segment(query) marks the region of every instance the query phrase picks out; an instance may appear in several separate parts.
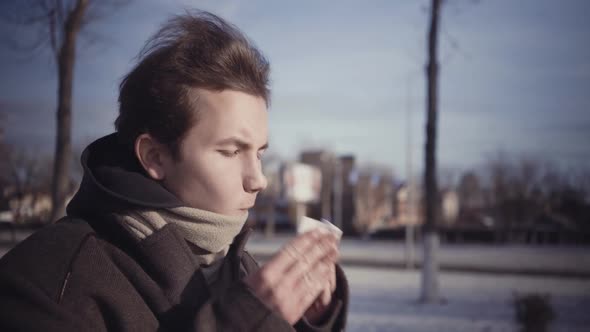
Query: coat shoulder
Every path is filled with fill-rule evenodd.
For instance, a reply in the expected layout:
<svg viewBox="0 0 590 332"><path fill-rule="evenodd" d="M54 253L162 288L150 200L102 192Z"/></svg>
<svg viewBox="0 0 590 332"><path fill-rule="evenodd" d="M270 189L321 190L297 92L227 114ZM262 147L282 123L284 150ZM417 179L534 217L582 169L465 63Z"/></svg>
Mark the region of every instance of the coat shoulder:
<svg viewBox="0 0 590 332"><path fill-rule="evenodd" d="M59 222L47 226L34 233L14 247L0 259L0 281L19 280L30 287L34 287L43 291L52 299L58 298L62 282L71 267L73 261L86 240L95 234L92 229L85 221L78 219L65 219Z"/></svg>

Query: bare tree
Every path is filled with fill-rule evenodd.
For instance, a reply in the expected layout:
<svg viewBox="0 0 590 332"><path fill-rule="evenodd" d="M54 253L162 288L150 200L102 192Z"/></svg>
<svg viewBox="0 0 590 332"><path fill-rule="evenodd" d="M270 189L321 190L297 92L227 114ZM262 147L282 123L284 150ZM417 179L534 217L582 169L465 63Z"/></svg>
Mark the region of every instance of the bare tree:
<svg viewBox="0 0 590 332"><path fill-rule="evenodd" d="M15 204L14 209L16 222L23 222L31 215L23 215L23 208L26 200L31 207L34 207L40 194L48 192L50 184L50 174L45 171L50 164L50 160L40 157L36 154L29 151L17 150L12 150L8 157L8 161L10 169L10 183L13 189L13 196Z"/></svg>
<svg viewBox="0 0 590 332"><path fill-rule="evenodd" d="M25 45L19 40L14 40L12 44L17 50L33 51L49 47L57 68L58 81L56 119L57 125L52 183L52 207L51 220L55 220L65 214L65 203L70 187L69 171L71 159L72 103L74 69L77 45L80 33L91 21L102 18L108 10L123 5L125 1L60 0L34 0L26 1L18 0L3 4L3 13L2 18L7 22L34 30L36 35L33 41Z"/></svg>
<svg viewBox="0 0 590 332"><path fill-rule="evenodd" d="M437 181L438 187L444 190L449 190L454 189L457 185L457 180L459 173L457 169L449 166L445 167L441 167L439 166L437 171L437 175L438 179Z"/></svg>
<svg viewBox="0 0 590 332"><path fill-rule="evenodd" d="M461 203L466 208L472 208L481 205L482 200L481 198L482 190L479 178L477 174L473 171L466 171L462 176L457 189Z"/></svg>
<svg viewBox="0 0 590 332"><path fill-rule="evenodd" d="M488 161L487 168L490 189L492 194L491 207L494 214L504 228L508 230L516 226L529 224L540 212L544 197L554 182L558 180L558 173L548 166L537 160L522 157L518 159L510 159L504 154L500 154Z"/></svg>
<svg viewBox="0 0 590 332"><path fill-rule="evenodd" d="M9 180L10 175L9 167L10 169L8 155L9 157L9 149L8 145L4 141L4 125L5 117L4 113L0 113L0 156L2 156L0 159L0 198L2 198L4 186Z"/></svg>
<svg viewBox="0 0 590 332"><path fill-rule="evenodd" d="M427 112L425 158L425 173L424 177L425 199L425 214L424 235L423 239L424 247L424 252L422 268L422 285L421 300L427 303L438 302L439 298L438 271L438 263L436 255L438 246L439 239L436 227L437 223L438 209L438 191L436 171L436 148L437 128L438 76L437 47L439 20L441 4L441 0L432 0L430 26L428 37L428 62L426 70L427 78Z"/></svg>

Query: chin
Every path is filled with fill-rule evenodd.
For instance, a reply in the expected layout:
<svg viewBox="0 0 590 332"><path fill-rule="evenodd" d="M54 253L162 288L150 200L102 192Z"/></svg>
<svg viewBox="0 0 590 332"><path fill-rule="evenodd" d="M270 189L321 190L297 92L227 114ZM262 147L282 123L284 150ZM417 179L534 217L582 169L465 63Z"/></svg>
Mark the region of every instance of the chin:
<svg viewBox="0 0 590 332"><path fill-rule="evenodd" d="M222 215L230 216L234 217L243 216L248 214L248 210L239 209L237 210L230 211L216 212Z"/></svg>

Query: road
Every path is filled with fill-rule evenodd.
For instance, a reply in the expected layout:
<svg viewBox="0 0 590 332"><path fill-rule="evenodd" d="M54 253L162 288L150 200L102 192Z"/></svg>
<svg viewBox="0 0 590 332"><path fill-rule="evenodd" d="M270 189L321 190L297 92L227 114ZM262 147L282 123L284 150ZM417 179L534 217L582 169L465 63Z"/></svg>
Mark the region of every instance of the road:
<svg viewBox="0 0 590 332"><path fill-rule="evenodd" d="M440 246L437 256L442 269L449 271L478 272L502 274L541 275L547 276L576 277L590 278L590 246L559 246L491 245L467 244L453 245L444 243ZM403 242L397 241L380 241L345 238L340 245L341 261L346 264L359 266L404 268L406 261L406 250ZM274 253L294 235L279 235L267 240L262 234L254 233L248 242L247 249L259 259L265 259ZM421 260L421 246L417 245L415 253L415 263L419 264Z"/></svg>

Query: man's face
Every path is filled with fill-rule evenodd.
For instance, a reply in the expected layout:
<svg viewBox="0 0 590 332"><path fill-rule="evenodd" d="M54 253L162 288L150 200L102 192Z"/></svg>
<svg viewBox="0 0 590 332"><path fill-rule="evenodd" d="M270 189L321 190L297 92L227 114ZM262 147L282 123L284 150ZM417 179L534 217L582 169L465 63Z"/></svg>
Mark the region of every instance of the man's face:
<svg viewBox="0 0 590 332"><path fill-rule="evenodd" d="M179 198L188 206L226 215L244 215L254 203L258 192L264 189L268 183L261 170L261 155L267 149L268 135L268 122L266 104L263 98L232 90L218 92L199 90L199 102L200 109L197 123L188 132L180 147L180 161L170 161L165 164L165 177L163 181L164 186Z"/></svg>

